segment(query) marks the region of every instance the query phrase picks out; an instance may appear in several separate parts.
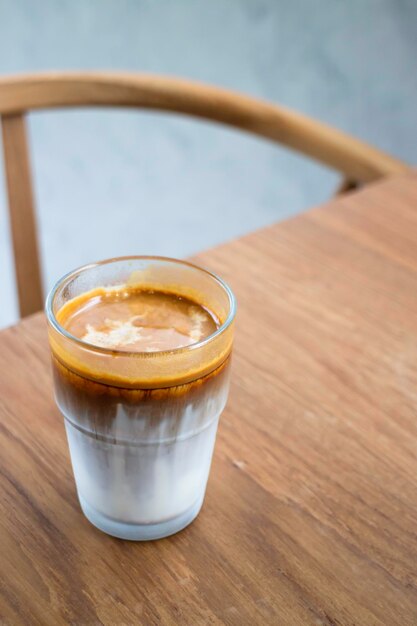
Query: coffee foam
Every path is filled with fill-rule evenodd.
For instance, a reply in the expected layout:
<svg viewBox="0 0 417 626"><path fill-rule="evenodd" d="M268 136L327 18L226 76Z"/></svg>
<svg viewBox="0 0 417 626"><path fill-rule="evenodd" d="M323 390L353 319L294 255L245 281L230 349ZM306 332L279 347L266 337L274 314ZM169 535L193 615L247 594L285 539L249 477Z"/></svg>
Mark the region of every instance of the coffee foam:
<svg viewBox="0 0 417 626"><path fill-rule="evenodd" d="M154 352L185 347L201 340L213 332L217 326L213 316L200 305L187 298L154 290L143 290L113 287L101 289L99 294L95 291L75 299L66 305L67 313L64 325L79 338L86 343L107 349L133 350L139 352Z"/></svg>
<svg viewBox="0 0 417 626"><path fill-rule="evenodd" d="M86 328L87 332L81 337L84 342L105 348L114 349L125 347L134 344L144 337L144 327L137 324L141 316L134 316L125 321L108 319L103 320L107 330L101 330L95 327L91 324L86 324ZM193 326L191 330L188 334L184 334L184 340L181 344L179 341L177 347L183 347L199 341L203 337L202 327L205 317L197 311L191 314L193 321ZM159 351L157 346L144 346L141 351L150 352ZM152 335L148 335L147 341L157 343L157 339L152 337ZM172 329L166 328L166 335L172 333ZM160 336L165 330L159 329Z"/></svg>
<svg viewBox="0 0 417 626"><path fill-rule="evenodd" d="M133 317L130 320L122 321L106 319L105 324L108 330L104 331L93 327L90 323L86 325L87 332L82 336L82 340L88 343L105 348L114 348L131 345L140 339L143 333L141 328L132 324Z"/></svg>
<svg viewBox="0 0 417 626"><path fill-rule="evenodd" d="M99 287L79 295L66 302L56 313L57 322L68 331L69 335L63 335L49 324L50 344L55 357L73 372L92 380L124 389L159 389L184 384L206 375L215 370L230 354L233 332L233 323L221 335L214 332L223 322L222 311L215 308L216 303L209 301L192 289L178 288L148 284L134 287L125 284L111 287ZM94 315L88 319L83 314L93 309L96 298L105 300L115 295L122 303L138 290L164 294L188 302L188 314L185 327L181 336L176 335L177 344L167 348L150 345L149 335L151 328L142 329L139 311L133 310L122 316L113 310L114 315L103 310L100 325ZM70 321L79 319L77 329L71 328ZM148 334L147 341L141 341L142 331ZM211 320L212 327L207 329L207 315ZM212 341L201 343L207 336ZM71 334L80 341L71 341ZM194 343L197 349L187 350ZM109 350L108 355L98 350ZM170 356L165 356L168 349Z"/></svg>

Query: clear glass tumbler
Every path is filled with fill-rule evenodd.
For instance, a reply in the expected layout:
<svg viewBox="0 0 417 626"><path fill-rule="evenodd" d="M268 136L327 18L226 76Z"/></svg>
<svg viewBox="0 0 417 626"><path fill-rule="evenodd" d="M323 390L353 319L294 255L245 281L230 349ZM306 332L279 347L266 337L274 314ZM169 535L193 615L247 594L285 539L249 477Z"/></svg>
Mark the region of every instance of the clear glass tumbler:
<svg viewBox="0 0 417 626"><path fill-rule="evenodd" d="M127 257L108 260L83 267L63 277L50 292L46 305L56 401L64 417L71 458L80 505L90 522L106 533L125 539L146 540L168 536L187 526L198 514L203 502L214 446L218 421L227 400L236 303L230 288L215 275L190 263L159 257ZM213 312L220 321L220 326L212 335L192 345L162 352L129 352L103 348L86 343L70 334L59 324L56 314L67 301L94 288L120 285L169 290L188 297L195 293L195 300Z"/></svg>

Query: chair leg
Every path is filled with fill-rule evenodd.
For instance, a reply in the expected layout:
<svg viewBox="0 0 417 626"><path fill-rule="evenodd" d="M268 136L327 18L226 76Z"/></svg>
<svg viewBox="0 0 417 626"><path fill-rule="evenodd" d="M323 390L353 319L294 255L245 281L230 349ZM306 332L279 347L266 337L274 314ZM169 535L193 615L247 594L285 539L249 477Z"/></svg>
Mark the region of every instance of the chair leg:
<svg viewBox="0 0 417 626"><path fill-rule="evenodd" d="M25 121L23 114L2 115L1 120L7 189L8 194L10 222L12 237L20 313L22 317L43 309L42 282L36 232L36 224L31 179L31 175Z"/></svg>

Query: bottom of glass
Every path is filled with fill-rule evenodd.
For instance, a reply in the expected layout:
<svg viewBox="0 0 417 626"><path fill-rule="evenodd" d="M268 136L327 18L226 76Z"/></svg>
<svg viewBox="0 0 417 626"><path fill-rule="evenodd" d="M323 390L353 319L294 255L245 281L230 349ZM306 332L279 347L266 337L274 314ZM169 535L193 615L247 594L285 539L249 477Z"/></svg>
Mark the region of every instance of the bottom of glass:
<svg viewBox="0 0 417 626"><path fill-rule="evenodd" d="M106 516L89 505L84 498L79 495L79 499L82 510L87 519L96 527L100 530L112 536L126 540L137 541L143 541L160 539L176 533L180 531L190 524L197 516L202 506L204 495L195 504L182 514L168 520L151 524L138 524L121 522L113 519Z"/></svg>

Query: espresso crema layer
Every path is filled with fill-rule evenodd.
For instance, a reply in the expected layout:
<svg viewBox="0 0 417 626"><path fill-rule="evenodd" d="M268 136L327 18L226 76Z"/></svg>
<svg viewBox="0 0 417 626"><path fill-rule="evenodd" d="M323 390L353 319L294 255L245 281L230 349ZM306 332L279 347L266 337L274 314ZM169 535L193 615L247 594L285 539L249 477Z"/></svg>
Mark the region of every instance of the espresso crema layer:
<svg viewBox="0 0 417 626"><path fill-rule="evenodd" d="M198 342L212 334L218 328L219 323L215 316L198 303L177 294L155 290L124 287L120 288L99 288L81 295L68 302L58 313L58 319L63 327L74 336L89 344L103 348L132 352L151 352L166 351L187 346Z"/></svg>
<svg viewBox="0 0 417 626"><path fill-rule="evenodd" d="M179 385L204 377L220 367L229 355L231 347L231 334L230 341L216 338L217 332L224 320L219 317L205 305L199 303L196 297L165 290L127 286L116 287L100 287L70 299L56 312L56 321L71 337L50 334L51 348L56 361L73 373L103 384L125 388L165 388ZM202 348L206 339L209 343Z"/></svg>

